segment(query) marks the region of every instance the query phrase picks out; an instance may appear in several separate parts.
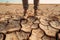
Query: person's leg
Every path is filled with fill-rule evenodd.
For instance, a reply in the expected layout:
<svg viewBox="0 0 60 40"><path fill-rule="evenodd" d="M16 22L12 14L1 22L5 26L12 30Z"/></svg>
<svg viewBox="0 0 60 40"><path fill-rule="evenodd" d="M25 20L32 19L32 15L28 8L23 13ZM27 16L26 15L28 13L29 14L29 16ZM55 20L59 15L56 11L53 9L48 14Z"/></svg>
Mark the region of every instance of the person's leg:
<svg viewBox="0 0 60 40"><path fill-rule="evenodd" d="M36 14L38 7L39 0L34 0L34 12L35 16Z"/></svg>
<svg viewBox="0 0 60 40"><path fill-rule="evenodd" d="M28 8L28 0L22 0L23 4L24 14L24 17L26 13Z"/></svg>

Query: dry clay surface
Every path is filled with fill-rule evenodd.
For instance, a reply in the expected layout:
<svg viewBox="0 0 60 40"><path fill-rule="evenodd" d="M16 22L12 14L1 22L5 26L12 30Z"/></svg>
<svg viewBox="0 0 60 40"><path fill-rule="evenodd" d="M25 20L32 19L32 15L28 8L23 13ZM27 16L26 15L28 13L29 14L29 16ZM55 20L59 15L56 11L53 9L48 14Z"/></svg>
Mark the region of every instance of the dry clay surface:
<svg viewBox="0 0 60 40"><path fill-rule="evenodd" d="M43 4L45 5L42 4L38 6L37 15L34 16L34 12L33 5L29 5L29 8L26 15L24 17L23 14L24 16L23 9L22 5L8 5L0 4L0 40L58 40L60 39L60 33L59 35L60 31L60 5L47 5ZM57 37L57 35L58 35L58 36ZM57 39L57 38L58 38L59 39Z"/></svg>

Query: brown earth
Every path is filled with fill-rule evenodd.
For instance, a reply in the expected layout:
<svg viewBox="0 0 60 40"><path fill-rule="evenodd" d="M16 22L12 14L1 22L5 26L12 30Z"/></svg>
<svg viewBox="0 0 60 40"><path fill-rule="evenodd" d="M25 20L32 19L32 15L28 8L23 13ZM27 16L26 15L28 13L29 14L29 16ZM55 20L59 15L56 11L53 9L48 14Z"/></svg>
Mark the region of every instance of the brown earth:
<svg viewBox="0 0 60 40"><path fill-rule="evenodd" d="M5 4L0 4L0 40L59 40L60 38L60 33L59 35L60 31L60 5L56 4L57 5L49 4L42 4L38 6L37 15L34 16L34 12L33 5L29 5L29 8L26 15L24 17L23 14L24 16L23 10L24 12L23 7L20 3L20 5L18 4L7 4L9 5ZM57 37L57 35L58 35L58 36Z"/></svg>

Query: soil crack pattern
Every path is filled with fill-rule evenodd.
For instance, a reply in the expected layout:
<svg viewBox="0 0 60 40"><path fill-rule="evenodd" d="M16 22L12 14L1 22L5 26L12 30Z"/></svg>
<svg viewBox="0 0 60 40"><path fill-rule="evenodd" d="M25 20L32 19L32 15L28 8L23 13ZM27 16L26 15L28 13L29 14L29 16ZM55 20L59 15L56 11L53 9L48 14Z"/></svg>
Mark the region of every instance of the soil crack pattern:
<svg viewBox="0 0 60 40"><path fill-rule="evenodd" d="M60 40L60 8L59 10L60 6L60 5L39 5L37 10L35 11L37 11L36 15L34 15L33 6L34 5L29 5L29 7L26 14L24 14L23 10L22 5L10 5L6 6L4 3L4 5L0 5L0 40ZM3 6L4 6L4 7L3 8ZM20 8L22 9L19 9ZM8 10L8 11L7 12L7 10ZM25 15L25 16L24 17L24 15Z"/></svg>

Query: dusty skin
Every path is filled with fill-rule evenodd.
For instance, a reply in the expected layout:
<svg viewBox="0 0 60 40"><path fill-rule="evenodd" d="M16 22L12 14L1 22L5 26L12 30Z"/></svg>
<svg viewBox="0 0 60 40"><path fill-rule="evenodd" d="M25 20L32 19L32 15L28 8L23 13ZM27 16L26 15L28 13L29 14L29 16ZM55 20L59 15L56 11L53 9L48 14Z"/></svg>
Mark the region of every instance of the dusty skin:
<svg viewBox="0 0 60 40"><path fill-rule="evenodd" d="M1 4L0 2L0 40L60 40L60 5L56 4L58 5L55 5L51 4L53 5L49 4L42 4L38 6L37 15L34 15L34 12L33 5L29 5L29 8L26 15L24 17L23 14L24 16L23 10L24 12L23 7L23 5L19 4Z"/></svg>

